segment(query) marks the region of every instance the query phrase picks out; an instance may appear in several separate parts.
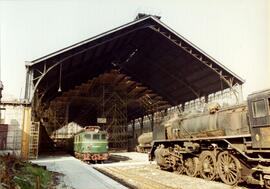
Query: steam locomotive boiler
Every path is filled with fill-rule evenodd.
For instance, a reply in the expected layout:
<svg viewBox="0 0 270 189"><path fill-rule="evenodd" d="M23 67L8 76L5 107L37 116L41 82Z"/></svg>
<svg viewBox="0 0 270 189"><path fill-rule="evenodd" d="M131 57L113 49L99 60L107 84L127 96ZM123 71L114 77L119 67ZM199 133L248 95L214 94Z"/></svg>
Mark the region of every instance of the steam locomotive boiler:
<svg viewBox="0 0 270 189"><path fill-rule="evenodd" d="M153 133L152 132L149 132L141 134L138 138L138 141L139 145L137 145L137 150L138 152L142 152L145 153L150 151L151 147L151 143L153 139L153 135L152 137Z"/></svg>
<svg viewBox="0 0 270 189"><path fill-rule="evenodd" d="M260 185L266 188L270 188L270 90L259 91L248 96L247 103L226 108L222 108L215 106L205 111L198 113L181 113L165 119L162 123L154 127L153 136L152 148L149 154L149 160L155 160L162 169L175 171L181 174L185 173L190 176L199 176L208 180L221 180L225 183L231 185L235 185L240 182L245 182L251 184Z"/></svg>

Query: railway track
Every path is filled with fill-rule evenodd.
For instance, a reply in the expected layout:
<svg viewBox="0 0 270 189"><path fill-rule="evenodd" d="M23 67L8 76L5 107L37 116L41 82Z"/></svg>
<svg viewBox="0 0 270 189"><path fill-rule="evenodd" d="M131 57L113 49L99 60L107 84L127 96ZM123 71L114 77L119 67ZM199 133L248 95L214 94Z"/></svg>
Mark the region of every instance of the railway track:
<svg viewBox="0 0 270 189"><path fill-rule="evenodd" d="M108 176L129 188L134 189L155 189L153 188L170 189L248 189L240 186L231 186L221 183L222 182L208 181L200 178L185 176L187 175L180 175L174 172L169 172L158 169L155 165L133 165L128 163L124 165L117 165L93 166L93 167L102 173Z"/></svg>
<svg viewBox="0 0 270 189"><path fill-rule="evenodd" d="M175 189L175 187L171 187L167 185L161 183L156 180L153 180L149 178L145 177L141 175L135 174L130 171L123 171L123 169L116 167L106 167L106 172L105 170L100 168L96 168L96 169L105 174L120 182L130 188L135 188L154 189L158 188L161 189Z"/></svg>

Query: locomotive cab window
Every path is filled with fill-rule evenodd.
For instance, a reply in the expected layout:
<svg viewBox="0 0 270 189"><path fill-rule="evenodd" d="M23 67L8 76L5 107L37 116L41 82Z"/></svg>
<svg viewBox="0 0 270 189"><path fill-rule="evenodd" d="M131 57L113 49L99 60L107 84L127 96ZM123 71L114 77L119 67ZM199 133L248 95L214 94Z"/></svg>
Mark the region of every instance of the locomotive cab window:
<svg viewBox="0 0 270 189"><path fill-rule="evenodd" d="M99 140L100 136L99 134L93 134L93 140Z"/></svg>
<svg viewBox="0 0 270 189"><path fill-rule="evenodd" d="M101 137L102 140L105 140L106 139L106 135L104 134L102 134Z"/></svg>
<svg viewBox="0 0 270 189"><path fill-rule="evenodd" d="M91 134L86 134L83 136L87 139L91 139Z"/></svg>
<svg viewBox="0 0 270 189"><path fill-rule="evenodd" d="M258 100L253 102L253 117L256 118L267 116L265 115L267 114L265 102L263 98L262 100Z"/></svg>

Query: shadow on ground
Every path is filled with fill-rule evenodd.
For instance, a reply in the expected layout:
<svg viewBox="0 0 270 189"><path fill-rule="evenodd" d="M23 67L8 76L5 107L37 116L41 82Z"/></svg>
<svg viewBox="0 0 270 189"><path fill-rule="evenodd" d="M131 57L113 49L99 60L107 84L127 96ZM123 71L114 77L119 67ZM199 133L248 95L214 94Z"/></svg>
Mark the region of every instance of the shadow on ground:
<svg viewBox="0 0 270 189"><path fill-rule="evenodd" d="M112 163L116 162L125 161L131 160L132 159L126 156L118 155L114 154L110 154L109 160L105 161L105 163Z"/></svg>

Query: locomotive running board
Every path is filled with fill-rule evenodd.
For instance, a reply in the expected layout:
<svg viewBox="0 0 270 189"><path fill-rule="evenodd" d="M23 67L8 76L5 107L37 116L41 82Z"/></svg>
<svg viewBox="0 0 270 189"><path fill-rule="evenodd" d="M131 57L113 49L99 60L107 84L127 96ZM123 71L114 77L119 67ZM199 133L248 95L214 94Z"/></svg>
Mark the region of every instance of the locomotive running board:
<svg viewBox="0 0 270 189"><path fill-rule="evenodd" d="M170 140L155 140L152 142L165 142L180 141L178 142L183 141L191 141L206 140L224 139L242 138L252 137L251 136L251 134L245 134L243 135L239 135L227 136L223 136L209 137L191 138L176 139Z"/></svg>
<svg viewBox="0 0 270 189"><path fill-rule="evenodd" d="M152 144L158 143L163 142L161 143L179 142L186 142L184 141L194 142L202 140L211 141L216 141L214 140L222 141L226 142L229 146L231 148L235 150L245 157L248 161L268 162L270 162L270 159L266 159L262 157L256 158L249 157L247 154L237 147L227 140L229 139L246 138L250 138L251 136L251 134L244 134L246 135L228 136L224 136L212 137L190 138L179 139L169 140L154 140ZM151 150L152 152L152 149Z"/></svg>
<svg viewBox="0 0 270 189"><path fill-rule="evenodd" d="M234 149L242 155L249 161L253 161L264 162L270 162L270 159L266 159L260 156L258 157L260 158L252 158L247 155L245 154L247 153L245 153L234 145L227 140L225 139L222 140L225 141L228 145L229 143L230 147Z"/></svg>

